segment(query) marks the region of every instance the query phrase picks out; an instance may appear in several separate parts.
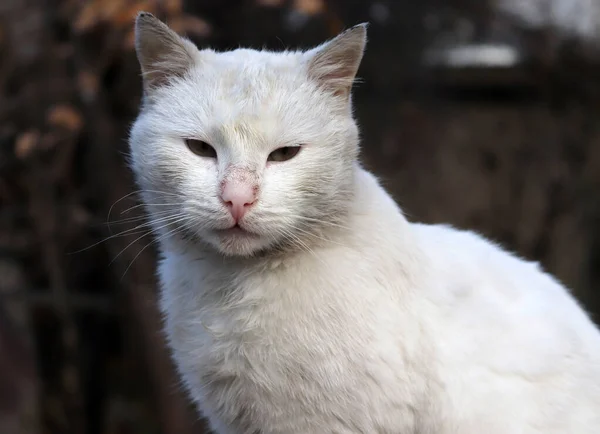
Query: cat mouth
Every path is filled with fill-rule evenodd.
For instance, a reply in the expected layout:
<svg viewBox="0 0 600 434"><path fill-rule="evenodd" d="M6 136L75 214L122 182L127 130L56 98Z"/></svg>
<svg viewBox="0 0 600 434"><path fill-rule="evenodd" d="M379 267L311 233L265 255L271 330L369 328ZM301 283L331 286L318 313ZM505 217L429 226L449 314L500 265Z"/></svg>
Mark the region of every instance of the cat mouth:
<svg viewBox="0 0 600 434"><path fill-rule="evenodd" d="M242 227L238 224L237 224L225 229L219 229L217 232L220 234L227 236L250 237L258 237L258 234L253 233Z"/></svg>

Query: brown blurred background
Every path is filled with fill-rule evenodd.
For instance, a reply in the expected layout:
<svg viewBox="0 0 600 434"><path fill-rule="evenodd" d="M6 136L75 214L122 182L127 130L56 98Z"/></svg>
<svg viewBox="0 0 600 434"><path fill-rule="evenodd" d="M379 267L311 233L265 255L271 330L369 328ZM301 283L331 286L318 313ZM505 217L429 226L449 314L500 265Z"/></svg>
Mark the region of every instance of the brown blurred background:
<svg viewBox="0 0 600 434"><path fill-rule="evenodd" d="M140 74L133 48L132 24L137 10L149 10L202 46L224 49L242 46L277 48L312 46L354 24L368 20L370 40L355 93L356 110L363 132L364 163L378 174L410 218L474 229L529 259L537 260L567 284L593 315L600 313L600 5L586 0L133 0L0 0L0 433L149 434L182 434L206 432L180 390L163 343L157 311L152 239L138 227L141 215L125 160L128 128L136 114L141 94Z"/></svg>

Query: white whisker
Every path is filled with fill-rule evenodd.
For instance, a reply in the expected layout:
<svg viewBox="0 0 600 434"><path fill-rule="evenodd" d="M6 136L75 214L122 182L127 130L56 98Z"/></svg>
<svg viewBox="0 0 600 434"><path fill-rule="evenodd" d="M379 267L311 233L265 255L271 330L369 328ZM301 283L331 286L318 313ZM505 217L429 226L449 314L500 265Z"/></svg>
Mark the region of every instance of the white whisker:
<svg viewBox="0 0 600 434"><path fill-rule="evenodd" d="M152 206L156 207L165 206L171 206L178 207L182 206L185 202L181 202L177 203L143 203L135 205L120 212L121 215L129 212L135 209L142 207L147 207Z"/></svg>
<svg viewBox="0 0 600 434"><path fill-rule="evenodd" d="M178 197L175 193L159 191L157 190L150 190L141 189L130 192L119 199L114 202L111 206L108 212L107 219L108 220L114 207L120 202L125 199L133 195L145 192L156 193L158 193L166 195L172 195Z"/></svg>
<svg viewBox="0 0 600 434"><path fill-rule="evenodd" d="M338 245L342 247L347 247L345 245L330 239L322 237L318 235L302 229L296 226L293 226L293 229L299 231L304 234L310 236L319 240L332 243Z"/></svg>
<svg viewBox="0 0 600 434"><path fill-rule="evenodd" d="M305 250L306 252L310 254L324 265L326 265L324 261L305 243L298 237L296 235L285 229L280 229L279 231L283 236L292 241L296 243L300 248Z"/></svg>
<svg viewBox="0 0 600 434"><path fill-rule="evenodd" d="M152 219L150 218L157 216L162 216L172 214L172 210L164 210L162 211L155 212L150 216L146 214L115 220L107 222L102 225L108 225L110 228L110 225L122 224L131 223L136 221Z"/></svg>
<svg viewBox="0 0 600 434"><path fill-rule="evenodd" d="M173 220L170 220L165 224L157 228L153 228L146 233L137 238L131 242L124 248L113 258L109 264L110 265L123 253L131 246L137 242L141 239L146 236L154 233L170 225L179 223L181 221L190 217L186 216L180 217Z"/></svg>
<svg viewBox="0 0 600 434"><path fill-rule="evenodd" d="M260 211L261 220L264 220L264 223L268 225L269 223L278 222L282 220L292 223L299 220L316 223L320 225L325 225L342 229L347 230L351 230L349 227L333 222L321 219L291 214L287 212L283 212L279 213L273 212L267 211L269 212Z"/></svg>
<svg viewBox="0 0 600 434"><path fill-rule="evenodd" d="M122 236L133 234L140 230L147 228L152 229L152 224L162 223L172 218L173 219L179 218L182 216L179 214L175 215L169 216L164 217L140 224L132 228L126 229L116 234L113 234L91 245L73 252L69 252L68 255L76 254L80 253L97 246L112 239Z"/></svg>
<svg viewBox="0 0 600 434"><path fill-rule="evenodd" d="M153 244L158 242L163 239L176 233L181 230L181 229L177 227L168 231L164 234L152 240L148 243L139 251L128 265L123 273L123 274L120 279L123 279L128 271L136 260L143 252L144 250Z"/></svg>

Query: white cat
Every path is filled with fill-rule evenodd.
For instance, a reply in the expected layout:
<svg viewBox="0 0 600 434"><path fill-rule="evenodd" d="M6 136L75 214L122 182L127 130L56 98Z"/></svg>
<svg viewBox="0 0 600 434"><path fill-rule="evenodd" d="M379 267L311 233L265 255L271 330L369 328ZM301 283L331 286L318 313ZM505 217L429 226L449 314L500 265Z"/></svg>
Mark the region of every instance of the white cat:
<svg viewBox="0 0 600 434"><path fill-rule="evenodd" d="M222 53L198 49L151 15L143 12L136 21L137 51L144 77L144 105L131 133L131 160L162 251L159 270L167 334L179 372L194 400L218 434L408 433L463 434L588 434L600 432L600 333L567 290L533 263L523 261L473 233L450 228L409 223L391 198L358 163L358 130L352 115L350 91L365 47L366 26L358 25L311 51L280 53L242 49Z"/></svg>

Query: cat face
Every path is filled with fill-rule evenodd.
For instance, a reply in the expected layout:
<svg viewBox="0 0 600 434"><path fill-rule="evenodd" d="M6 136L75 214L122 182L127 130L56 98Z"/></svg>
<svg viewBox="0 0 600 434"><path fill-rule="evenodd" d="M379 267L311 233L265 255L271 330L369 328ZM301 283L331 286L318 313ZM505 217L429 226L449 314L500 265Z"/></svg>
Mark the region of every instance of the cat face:
<svg viewBox="0 0 600 434"><path fill-rule="evenodd" d="M132 167L159 237L182 236L208 244L224 255L251 255L273 248L287 246L306 247L321 237L324 230L335 225L347 210L353 190L353 171L358 149L358 132L351 113L349 93L365 45L365 26L355 27L322 46L310 51L277 53L242 49L223 53L198 49L148 14L141 14L136 23L138 55L144 76L145 99L143 108L131 131L130 143Z"/></svg>

